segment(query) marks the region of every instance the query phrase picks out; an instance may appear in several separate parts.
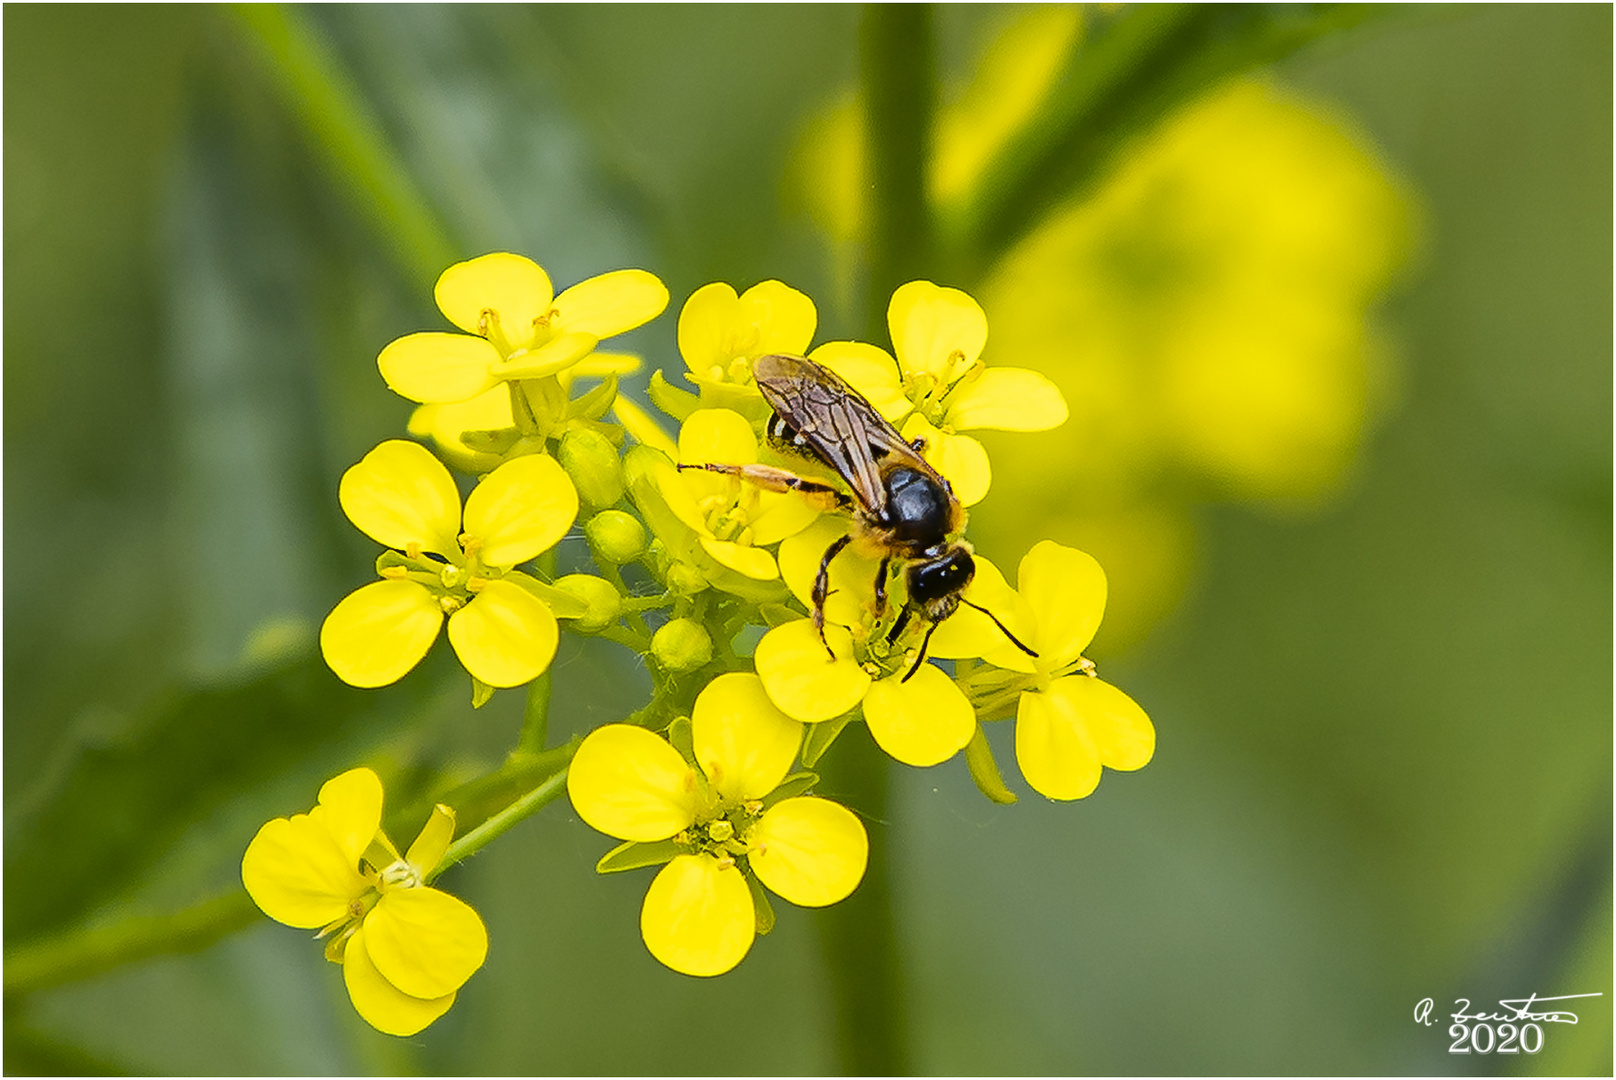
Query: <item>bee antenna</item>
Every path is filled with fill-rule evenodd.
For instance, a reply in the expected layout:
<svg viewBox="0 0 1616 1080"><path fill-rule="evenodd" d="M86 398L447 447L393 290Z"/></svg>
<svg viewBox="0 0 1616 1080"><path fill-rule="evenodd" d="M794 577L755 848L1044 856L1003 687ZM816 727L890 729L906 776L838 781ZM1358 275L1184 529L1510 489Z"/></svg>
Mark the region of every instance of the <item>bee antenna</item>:
<svg viewBox="0 0 1616 1080"><path fill-rule="evenodd" d="M986 614L1013 644L1030 657L1037 658L1038 653L1019 640L999 619L986 609L960 596L961 602L974 609Z"/></svg>
<svg viewBox="0 0 1616 1080"><path fill-rule="evenodd" d="M934 622L929 626L924 638L918 655L913 665L900 682L905 683L915 675L925 658L930 639L937 627L938 623Z"/></svg>

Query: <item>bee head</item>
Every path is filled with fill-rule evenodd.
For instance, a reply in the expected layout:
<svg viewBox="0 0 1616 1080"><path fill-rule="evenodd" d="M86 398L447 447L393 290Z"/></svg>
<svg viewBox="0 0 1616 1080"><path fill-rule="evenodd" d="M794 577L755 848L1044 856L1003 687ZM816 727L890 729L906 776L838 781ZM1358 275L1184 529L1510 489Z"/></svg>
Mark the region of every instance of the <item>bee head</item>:
<svg viewBox="0 0 1616 1080"><path fill-rule="evenodd" d="M964 546L953 546L935 558L910 564L907 574L909 598L912 603L924 609L929 619L937 621L952 613L958 602L959 594L974 578L974 561L969 551Z"/></svg>

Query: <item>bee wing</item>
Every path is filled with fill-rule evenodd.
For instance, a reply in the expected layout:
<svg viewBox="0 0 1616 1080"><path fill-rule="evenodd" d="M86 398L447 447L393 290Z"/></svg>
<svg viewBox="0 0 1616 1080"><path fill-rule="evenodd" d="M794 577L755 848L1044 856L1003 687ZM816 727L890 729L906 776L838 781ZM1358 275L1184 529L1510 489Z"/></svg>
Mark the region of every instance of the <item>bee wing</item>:
<svg viewBox="0 0 1616 1080"><path fill-rule="evenodd" d="M876 517L885 516L887 497L879 463L891 457L935 477L935 471L866 399L833 372L802 357L778 354L760 357L753 366L758 387L775 412L814 454L834 469L849 484L860 503Z"/></svg>

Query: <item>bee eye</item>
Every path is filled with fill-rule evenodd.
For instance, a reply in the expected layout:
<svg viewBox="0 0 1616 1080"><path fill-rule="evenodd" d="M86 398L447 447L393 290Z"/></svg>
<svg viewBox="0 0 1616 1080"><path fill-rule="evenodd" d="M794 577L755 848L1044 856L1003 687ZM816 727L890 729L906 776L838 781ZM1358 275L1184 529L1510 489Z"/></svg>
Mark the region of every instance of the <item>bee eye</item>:
<svg viewBox="0 0 1616 1080"><path fill-rule="evenodd" d="M914 564L910 569L909 586L911 597L923 603L940 599L964 588L974 576L974 562L970 554L962 549L956 549L941 557L928 562Z"/></svg>

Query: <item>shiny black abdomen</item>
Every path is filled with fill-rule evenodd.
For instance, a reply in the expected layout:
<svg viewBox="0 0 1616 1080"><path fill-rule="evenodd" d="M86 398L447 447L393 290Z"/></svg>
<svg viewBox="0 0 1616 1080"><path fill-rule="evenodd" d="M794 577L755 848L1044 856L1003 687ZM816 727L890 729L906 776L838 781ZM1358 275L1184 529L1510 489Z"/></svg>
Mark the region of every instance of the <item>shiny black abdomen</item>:
<svg viewBox="0 0 1616 1080"><path fill-rule="evenodd" d="M880 524L892 531L894 539L904 545L924 549L939 543L947 534L951 521L952 501L948 493L936 479L919 470L898 465L885 473L883 479L887 495L886 512Z"/></svg>

